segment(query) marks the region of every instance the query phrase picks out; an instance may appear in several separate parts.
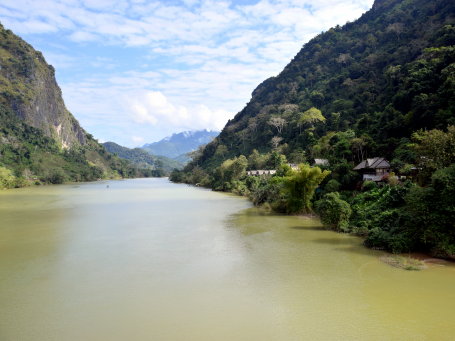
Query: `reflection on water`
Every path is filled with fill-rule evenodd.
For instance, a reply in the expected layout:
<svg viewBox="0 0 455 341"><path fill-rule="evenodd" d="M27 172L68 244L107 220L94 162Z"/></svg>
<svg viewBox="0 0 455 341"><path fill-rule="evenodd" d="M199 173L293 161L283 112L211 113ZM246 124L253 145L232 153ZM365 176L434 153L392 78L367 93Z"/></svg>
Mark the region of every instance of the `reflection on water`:
<svg viewBox="0 0 455 341"><path fill-rule="evenodd" d="M0 192L0 340L352 340L427 340L450 340L455 332L454 292L455 270L453 266L432 266L423 272L408 272L387 266L378 260L379 252L362 248L360 239L327 231L314 219L266 214L254 208L244 199L202 189L168 183L165 179L140 179L64 186L53 186Z"/></svg>

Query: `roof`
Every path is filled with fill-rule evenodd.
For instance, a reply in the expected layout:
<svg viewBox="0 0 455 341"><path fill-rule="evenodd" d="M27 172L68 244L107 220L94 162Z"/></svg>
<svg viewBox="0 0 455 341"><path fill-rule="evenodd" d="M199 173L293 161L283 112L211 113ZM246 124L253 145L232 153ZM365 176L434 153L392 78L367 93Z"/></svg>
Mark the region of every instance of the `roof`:
<svg viewBox="0 0 455 341"><path fill-rule="evenodd" d="M276 170L249 170L251 171L247 171L247 175L251 176L258 175L272 175L276 173Z"/></svg>
<svg viewBox="0 0 455 341"><path fill-rule="evenodd" d="M360 162L355 168L354 166L354 170L369 169L386 169L390 168L390 164L389 163L385 158L380 157L376 157L374 158L369 158Z"/></svg>
<svg viewBox="0 0 455 341"><path fill-rule="evenodd" d="M327 166L329 165L329 161L326 159L321 159L315 158L314 161L314 165L320 165Z"/></svg>

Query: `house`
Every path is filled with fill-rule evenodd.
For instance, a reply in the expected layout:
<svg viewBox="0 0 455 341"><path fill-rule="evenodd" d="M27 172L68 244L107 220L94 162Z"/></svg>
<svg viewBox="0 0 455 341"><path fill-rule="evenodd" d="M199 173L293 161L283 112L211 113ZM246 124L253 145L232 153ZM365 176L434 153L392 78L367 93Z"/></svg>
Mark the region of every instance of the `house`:
<svg viewBox="0 0 455 341"><path fill-rule="evenodd" d="M314 161L314 166L329 166L329 161L327 159L323 159L315 158Z"/></svg>
<svg viewBox="0 0 455 341"><path fill-rule="evenodd" d="M353 170L360 172L363 176L363 180L369 180L377 182L382 180L391 170L390 164L385 158L379 157L369 158L359 163Z"/></svg>
<svg viewBox="0 0 455 341"><path fill-rule="evenodd" d="M255 176L268 175L272 175L276 173L276 170L249 170L251 171L247 171L247 175L250 176Z"/></svg>

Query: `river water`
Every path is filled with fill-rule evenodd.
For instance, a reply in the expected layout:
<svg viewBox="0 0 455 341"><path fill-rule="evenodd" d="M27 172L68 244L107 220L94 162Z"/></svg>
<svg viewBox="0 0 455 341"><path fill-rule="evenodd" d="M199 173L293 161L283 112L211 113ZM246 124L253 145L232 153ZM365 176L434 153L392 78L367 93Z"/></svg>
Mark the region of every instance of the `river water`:
<svg viewBox="0 0 455 341"><path fill-rule="evenodd" d="M455 333L455 268L452 264L432 265L424 271L412 272L391 267L378 260L382 252L365 249L358 238L323 230L317 220L301 217L267 215L254 208L243 198L184 185L171 184L165 179L138 179L73 185L37 187L0 192L0 340L312 340L454 340Z"/></svg>

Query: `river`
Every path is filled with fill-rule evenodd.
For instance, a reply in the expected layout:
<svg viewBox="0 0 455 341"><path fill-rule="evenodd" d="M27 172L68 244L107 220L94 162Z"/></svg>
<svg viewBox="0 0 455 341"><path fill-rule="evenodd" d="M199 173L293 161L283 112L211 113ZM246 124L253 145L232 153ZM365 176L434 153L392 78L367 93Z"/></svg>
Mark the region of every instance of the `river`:
<svg viewBox="0 0 455 341"><path fill-rule="evenodd" d="M407 271L391 267L378 260L381 252L364 249L359 238L324 230L317 220L301 217L263 214L243 198L184 185L171 184L165 179L136 179L132 180L27 188L0 192L0 341L79 340L453 340L455 333L455 267L450 263L433 265L422 271Z"/></svg>

